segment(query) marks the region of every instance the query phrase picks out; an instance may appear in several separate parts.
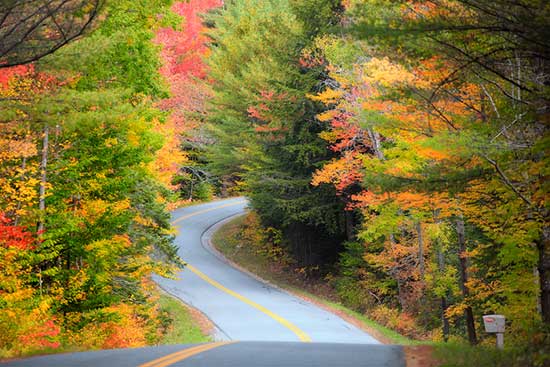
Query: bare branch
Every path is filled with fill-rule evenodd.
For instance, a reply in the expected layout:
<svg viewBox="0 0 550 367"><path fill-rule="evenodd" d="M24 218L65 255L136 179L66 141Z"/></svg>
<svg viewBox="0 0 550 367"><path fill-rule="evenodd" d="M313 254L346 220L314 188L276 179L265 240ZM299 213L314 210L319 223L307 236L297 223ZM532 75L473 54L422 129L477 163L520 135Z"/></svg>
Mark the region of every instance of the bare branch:
<svg viewBox="0 0 550 367"><path fill-rule="evenodd" d="M102 7L105 0L3 0L0 6L0 68L30 63L54 52L63 46L81 36L91 25Z"/></svg>
<svg viewBox="0 0 550 367"><path fill-rule="evenodd" d="M495 169L505 184L520 198L530 207L534 207L531 201L523 194L519 191L506 175L502 170L496 161L492 159L485 154L482 154L482 157L488 161Z"/></svg>

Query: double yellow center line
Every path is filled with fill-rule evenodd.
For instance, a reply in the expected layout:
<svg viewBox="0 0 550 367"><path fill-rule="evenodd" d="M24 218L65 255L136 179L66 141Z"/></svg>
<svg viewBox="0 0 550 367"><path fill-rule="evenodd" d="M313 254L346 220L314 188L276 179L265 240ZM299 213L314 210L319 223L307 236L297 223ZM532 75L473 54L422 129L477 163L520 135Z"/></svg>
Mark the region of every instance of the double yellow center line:
<svg viewBox="0 0 550 367"><path fill-rule="evenodd" d="M215 343L203 344L170 354L152 361L143 364L137 367L165 367L177 362L206 351L225 345L235 343L233 342L219 342Z"/></svg>

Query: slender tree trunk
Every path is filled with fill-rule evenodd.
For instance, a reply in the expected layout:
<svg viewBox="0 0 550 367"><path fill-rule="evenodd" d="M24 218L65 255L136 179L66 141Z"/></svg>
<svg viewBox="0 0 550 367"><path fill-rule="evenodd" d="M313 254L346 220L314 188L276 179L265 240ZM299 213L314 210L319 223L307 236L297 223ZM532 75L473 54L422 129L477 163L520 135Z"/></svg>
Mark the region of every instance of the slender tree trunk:
<svg viewBox="0 0 550 367"><path fill-rule="evenodd" d="M48 157L49 139L49 126L45 124L43 133L42 156L40 168L40 180L41 178L39 189L39 213L40 217L37 225L37 229L38 233L42 233L44 230L45 204L45 199L47 179L47 175L46 173Z"/></svg>
<svg viewBox="0 0 550 367"><path fill-rule="evenodd" d="M402 310L404 310L405 304L402 293L402 281L399 275L399 271L397 267L392 268L392 272L397 284L398 297L398 301L400 305ZM390 243L393 248L396 244L395 236L392 234L390 234Z"/></svg>
<svg viewBox="0 0 550 367"><path fill-rule="evenodd" d="M468 277L467 273L468 265L465 255L466 248L465 239L465 229L463 217L456 220L456 228L458 240L459 253L460 275L461 282L460 285L463 296L466 300L469 296L469 290L467 285ZM465 312L466 324L469 341L471 345L477 344L477 338L472 308L467 305Z"/></svg>
<svg viewBox="0 0 550 367"><path fill-rule="evenodd" d="M538 264L533 267L533 273L535 286L540 289L540 281L539 266ZM540 293L537 296L536 305L538 314L542 315L542 309Z"/></svg>
<svg viewBox="0 0 550 367"><path fill-rule="evenodd" d="M545 214L545 221L540 238L537 242L537 246L539 253L539 261L538 266L540 289L540 304L542 320L545 324L550 326L550 227L548 224L548 214Z"/></svg>
<svg viewBox="0 0 550 367"><path fill-rule="evenodd" d="M380 134L373 129L372 128L368 128L367 130L372 143L373 149L378 159L383 160L385 159L381 146L381 141Z"/></svg>
<svg viewBox="0 0 550 367"><path fill-rule="evenodd" d="M447 303L447 291L439 299L441 306L441 322L443 335L443 339L445 342L449 340L450 329L449 320L445 314L447 311L448 304ZM436 238L435 243L437 250L437 267L440 275L443 276L445 273L445 254L443 250L443 246L440 239ZM436 225L440 225L439 214L439 210L435 210L433 214L434 222Z"/></svg>
<svg viewBox="0 0 550 367"><path fill-rule="evenodd" d="M441 313L442 328L443 338L446 343L450 334L450 326L448 318L446 316L446 311L448 307L447 296L447 291L445 294L440 297ZM441 241L438 237L436 240L437 252L437 256L438 270L440 275L443 275L445 271L445 256ZM439 210L435 210L433 215L434 223L438 225L440 224L439 215Z"/></svg>
<svg viewBox="0 0 550 367"><path fill-rule="evenodd" d="M450 328L449 321L445 314L448 307L447 298L446 294L441 296L440 300L441 308L441 312L442 330L444 341L447 343L450 332ZM438 261L438 266L440 274L443 274L445 270L445 256L440 246L437 253Z"/></svg>
<svg viewBox="0 0 550 367"><path fill-rule="evenodd" d="M18 213L22 207L22 203L21 200L18 200L14 220L14 225L18 227L19 223L20 217ZM26 157L23 157L21 165L21 169L22 171L20 179L22 182L25 180L25 172L24 174L26 167Z"/></svg>
<svg viewBox="0 0 550 367"><path fill-rule="evenodd" d="M424 245L422 230L422 225L420 221L418 221L415 226L416 228L418 239L418 254L419 264L420 280L424 281L425 271L424 247Z"/></svg>

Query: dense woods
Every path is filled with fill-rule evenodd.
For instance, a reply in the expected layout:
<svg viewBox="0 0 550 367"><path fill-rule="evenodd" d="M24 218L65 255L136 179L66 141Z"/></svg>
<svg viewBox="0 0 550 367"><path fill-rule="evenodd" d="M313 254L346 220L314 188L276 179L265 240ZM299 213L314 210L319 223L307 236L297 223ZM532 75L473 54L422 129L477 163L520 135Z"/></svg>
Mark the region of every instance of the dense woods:
<svg viewBox="0 0 550 367"><path fill-rule="evenodd" d="M264 227L270 229L274 240L314 277L330 274L343 302L415 338L443 340L464 338L474 344L485 338L481 323L482 314L503 313L516 340L531 340L538 327L549 320L548 163L548 27L550 10L544 1L322 1L241 1L226 2L224 9L207 17L212 53L208 59L214 92L209 116L216 141L210 154L212 172L248 193Z"/></svg>
<svg viewBox="0 0 550 367"><path fill-rule="evenodd" d="M27 16L27 25L10 12L31 12L20 0L0 11L0 355L13 355L68 346L84 348L137 346L156 342L162 326L150 274L171 275L181 264L173 244L167 208L180 200L201 200L238 193L247 195L259 219L258 230L264 240L291 258L288 265L311 277L328 279L342 303L415 339L492 344L482 331L481 315L495 313L505 314L512 344L544 345L550 322L549 134L550 112L550 7L545 0L398 0L196 0L184 1L101 1L58 1L58 13L46 13L43 20ZM29 33L27 38L12 36L34 26L42 21L44 33Z"/></svg>
<svg viewBox="0 0 550 367"><path fill-rule="evenodd" d="M166 204L172 200L169 171L177 171L179 149L168 114L158 107L159 101L168 96L168 85L160 74L159 47L152 42L156 31L182 22L169 8L169 2L118 1L106 3L89 33L39 62L0 69L0 357L66 348L107 348L137 346L156 343L162 332L162 315L156 303L157 292L149 277L153 272L169 277L181 264L174 247ZM54 38L46 44L37 43L45 34L36 34L11 52L3 65L9 65L11 60L28 61L34 59L17 50L44 50L58 41ZM75 13L60 12L68 19L90 17L76 7L86 2L62 2ZM23 1L13 4L21 11L34 12L36 8L21 9ZM55 26L49 21L41 29ZM89 1L85 10L94 11Z"/></svg>

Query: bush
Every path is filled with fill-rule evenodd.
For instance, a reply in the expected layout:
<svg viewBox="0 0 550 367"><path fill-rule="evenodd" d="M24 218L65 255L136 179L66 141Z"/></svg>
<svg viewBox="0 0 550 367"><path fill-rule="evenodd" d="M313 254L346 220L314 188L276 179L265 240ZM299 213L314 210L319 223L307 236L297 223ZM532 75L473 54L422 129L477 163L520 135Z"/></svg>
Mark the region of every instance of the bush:
<svg viewBox="0 0 550 367"><path fill-rule="evenodd" d="M394 308L390 308L384 305L380 305L370 312L369 312L368 316L378 323L398 332L403 335L416 339L422 339L424 336L423 329L418 325L413 316Z"/></svg>
<svg viewBox="0 0 550 367"><path fill-rule="evenodd" d="M338 277L335 283L337 294L343 304L358 312L364 313L373 307L374 307L374 300L369 296L365 289L363 289L357 281L348 277Z"/></svg>
<svg viewBox="0 0 550 367"><path fill-rule="evenodd" d="M156 342L160 336L159 331L162 327L160 318L156 317L154 308L125 304L119 304L86 313L75 313L67 314L66 323L70 329L67 333L67 341L68 345L86 349L108 349L117 348L140 347Z"/></svg>
<svg viewBox="0 0 550 367"><path fill-rule="evenodd" d="M192 196L193 200L202 201L208 201L212 199L213 195L213 188L211 184L207 182L199 182L195 187Z"/></svg>
<svg viewBox="0 0 550 367"><path fill-rule="evenodd" d="M482 345L474 346L456 343L441 344L436 346L434 355L441 363L441 367L460 367L465 366L488 367L546 367L550 366L550 329L544 326L539 323L531 328L527 335L522 335L514 339L509 334L508 339L505 336L505 348L502 350L497 349L492 345Z"/></svg>

